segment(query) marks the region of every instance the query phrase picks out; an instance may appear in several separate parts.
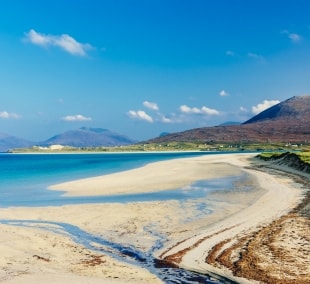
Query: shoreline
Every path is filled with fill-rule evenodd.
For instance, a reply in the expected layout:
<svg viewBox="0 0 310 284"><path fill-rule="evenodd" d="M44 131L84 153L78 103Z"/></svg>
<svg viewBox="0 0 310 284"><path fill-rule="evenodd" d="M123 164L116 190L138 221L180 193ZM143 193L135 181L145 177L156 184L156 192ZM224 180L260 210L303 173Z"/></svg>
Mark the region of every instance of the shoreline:
<svg viewBox="0 0 310 284"><path fill-rule="evenodd" d="M75 180L54 185L48 187L48 189L64 192L64 196L85 196L108 195L113 195L133 193L143 193L167 190L171 190L189 185L197 181L202 180L226 177L230 175L237 175L242 172L238 167L243 163L234 158L232 163L226 161L228 158L249 156L253 156L255 154L242 154L219 154L174 159L147 164L141 167L121 172L100 176ZM212 164L212 168L208 168L208 172L204 167Z"/></svg>
<svg viewBox="0 0 310 284"><path fill-rule="evenodd" d="M75 185L80 184L91 186L96 184L112 182L117 176L117 181L124 180L138 188L141 192L167 189L189 184L198 179L217 177L243 172L247 172L260 183L265 192L258 194L257 200L244 208L238 208L237 204L220 203L221 208L226 212L210 221L209 216L196 220L195 214L199 211L194 203L180 206L179 202L171 201L123 204L69 205L58 207L26 208L10 208L0 209L1 218L9 220L34 220L62 222L75 225L86 231L99 236L108 236L112 240L117 240L145 251L149 250L157 240L158 234L166 236L165 247L156 252L155 257L188 269L206 273L219 275L236 280L240 283L255 283L245 278L256 278L252 275L233 273L240 276L232 276L233 268L225 267L224 262L229 267L229 259L224 257L226 248L231 249L230 254L236 262L236 253L242 253L247 237L253 238L256 233L271 226L272 222L279 220L289 212L291 208L300 203L301 190L286 178L256 171L248 168L250 164L249 158L253 160L254 154L220 154L186 158L153 163L137 169L110 175L114 178L103 176L85 180L74 181ZM0 248L2 252L0 283L14 284L29 280L28 283L40 283L42 273L47 273L46 283L53 283L53 275L57 273L59 281L63 280L69 283L123 283L137 283L141 282L162 283L157 277L140 267L134 267L87 250L66 237L42 230L36 226L25 228L0 224ZM111 194L111 190L121 184L110 183L110 187L102 189L97 188L86 191L72 189L71 194L84 195ZM278 199L279 185L286 193L283 202ZM147 173L148 182L146 187L141 177L145 178ZM263 211L264 216L259 219L256 213ZM118 193L133 189L129 186ZM209 167L215 167L210 171L203 170ZM207 256L210 263L203 261ZM193 221L187 221L185 214ZM6 246L13 241L13 247ZM173 171L173 179L168 175ZM233 250L231 244L239 248ZM236 237L233 241L232 232ZM273 182L274 188L269 188Z"/></svg>
<svg viewBox="0 0 310 284"><path fill-rule="evenodd" d="M254 203L244 210L224 220L210 226L204 231L192 237L173 244L157 253L158 259L167 264L225 279L245 284L250 283L276 281L275 283L303 283L310 280L310 271L309 267L310 261L305 261L310 251L308 231L309 223L309 207L307 214L300 214L309 203L309 179L309 175L284 166L281 167L255 161L249 171L256 171L255 175L261 175L260 182L265 179L261 186L268 189L267 193ZM304 238L305 240L297 245L292 238ZM270 246L266 241L267 237L273 242ZM268 200L274 200L273 204L269 204L270 208L268 209ZM261 246L266 246L261 252L257 252ZM287 266L283 269L276 266ZM270 175L270 169L275 171ZM284 186L280 187L279 180ZM267 257L262 255L270 253ZM292 264L293 258L296 263ZM284 178L288 181L283 182ZM265 217L266 209L268 212ZM289 221L290 226L286 225Z"/></svg>

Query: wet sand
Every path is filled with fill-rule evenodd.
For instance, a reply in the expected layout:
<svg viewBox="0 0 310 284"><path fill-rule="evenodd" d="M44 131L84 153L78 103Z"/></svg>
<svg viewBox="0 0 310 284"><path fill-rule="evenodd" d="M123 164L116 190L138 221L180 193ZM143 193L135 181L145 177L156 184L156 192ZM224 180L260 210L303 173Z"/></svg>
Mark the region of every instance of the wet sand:
<svg viewBox="0 0 310 284"><path fill-rule="evenodd" d="M1 219L10 220L26 220L62 222L75 225L94 235L107 237L111 240L134 246L142 251L149 251L160 237L165 246L155 253L156 257L187 268L205 273L213 273L246 282L243 277L251 278L251 276L234 271L234 269L215 260L227 248L244 242L244 238L251 236L288 213L300 200L301 190L289 179L246 168L250 164L249 160L253 155L228 154L173 160L151 164L141 168L106 176L76 181L70 183L53 186L53 189L68 190L67 195L95 195L114 194L117 188L117 194L171 189L190 184L197 180L215 178L247 172L251 178L247 182L260 186L250 194L242 191L236 193L226 192L211 195L208 200L198 200L181 203L177 201L146 202L132 203L70 205L58 207L30 208L0 208ZM101 253L92 251L73 241L67 235L40 229L40 223L25 227L11 225L0 224L0 282L13 284L22 282L33 283L162 283L160 279L143 268L128 264ZM204 203L216 213L209 215L196 205ZM237 258L237 252L242 252L243 243L226 261Z"/></svg>

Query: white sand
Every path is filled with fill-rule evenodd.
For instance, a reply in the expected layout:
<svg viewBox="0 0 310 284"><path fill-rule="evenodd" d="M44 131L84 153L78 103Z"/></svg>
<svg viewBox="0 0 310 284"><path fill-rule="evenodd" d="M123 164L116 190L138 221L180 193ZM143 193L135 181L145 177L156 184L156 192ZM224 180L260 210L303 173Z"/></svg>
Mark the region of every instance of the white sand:
<svg viewBox="0 0 310 284"><path fill-rule="evenodd" d="M230 244L238 239L237 238L255 231L258 227L269 224L274 220L287 213L297 204L301 197L301 190L293 186L289 180L279 179L279 177L272 176L266 173L251 170L247 170L249 173L254 174L262 188L266 189L266 193L250 206L226 219L211 225L203 231L193 237L188 239L180 244L176 245L171 245L171 249L165 252L162 258L179 252L188 247L194 247L186 253L182 259L180 266L187 269L204 273L212 273L224 276L239 283L253 283L253 282L233 276L230 271L217 268L207 264L205 260L208 253L215 245L223 241L231 239Z"/></svg>
<svg viewBox="0 0 310 284"><path fill-rule="evenodd" d="M157 237L151 233L161 233L167 236L168 246L172 248L165 255L172 254L206 236L228 227L235 227L207 240L184 256L182 266L201 271L213 271L217 273L224 273L206 265L203 261L204 254L213 244L221 239L246 232L283 214L297 201L299 191L293 189L281 180L264 173L248 170L265 190L261 192L257 201L246 209L238 205L218 201L217 206L223 208L220 214L195 220L197 209L194 204L189 203L181 206L179 202L174 201L124 204L92 204L37 208L0 208L1 219L16 220L34 220L63 222L75 225L86 231L126 244L131 244L144 251L148 250L153 244ZM161 281L144 269L126 264L90 251L75 243L67 237L37 228L0 225L0 283L102 283L160 283ZM66 190L68 195L104 195L172 189L187 185L197 180L240 174L242 168L248 165L247 159L254 155L224 154L172 160L150 164L142 168L100 177L91 178L53 186L53 189ZM92 266L86 264L97 257L102 257L102 262ZM180 245L175 245L179 240L189 239Z"/></svg>
<svg viewBox="0 0 310 284"><path fill-rule="evenodd" d="M21 283L49 284L56 283L89 283L93 284L106 283L162 283L158 279L147 271L141 268L123 264L108 257L90 251L76 244L67 237L34 228L29 228L1 225L0 248L1 253L0 262L0 283L18 284ZM88 264L98 255L102 263L95 265Z"/></svg>
<svg viewBox="0 0 310 284"><path fill-rule="evenodd" d="M177 159L152 163L140 168L112 174L67 182L51 186L49 189L65 191L67 196L78 196L105 195L148 192L155 191L180 188L201 179L216 178L232 175L236 175L241 172L235 167L223 167L223 163L227 163L234 156L230 155L211 155L192 158ZM239 163L235 157L233 164ZM242 155L237 156L242 158Z"/></svg>

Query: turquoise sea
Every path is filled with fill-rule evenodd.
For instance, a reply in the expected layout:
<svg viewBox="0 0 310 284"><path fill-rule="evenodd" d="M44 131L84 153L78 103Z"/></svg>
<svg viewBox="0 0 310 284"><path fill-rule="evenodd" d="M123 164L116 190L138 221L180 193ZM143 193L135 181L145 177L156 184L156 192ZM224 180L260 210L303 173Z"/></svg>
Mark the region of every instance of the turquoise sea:
<svg viewBox="0 0 310 284"><path fill-rule="evenodd" d="M162 200L178 200L182 202L207 196L210 192L224 190L232 190L247 176L232 176L218 179L202 180L183 188L151 193L108 196L80 197L64 197L61 192L48 190L49 186L61 182L117 172L139 167L152 162L205 155L213 155L215 152L179 152L157 153L107 153L75 154L0 154L0 208L24 206L30 207L39 206L57 206L70 204L127 202ZM206 275L168 266L154 258L154 252L163 247L167 237L154 228L148 231L156 240L153 245L147 252L133 246L111 241L109 236L93 235L72 224L40 220L6 220L0 219L0 224L28 227L36 226L43 230L52 231L70 236L72 240L88 249L102 253L131 264L143 267L153 273L165 283L202 283L211 284L234 283L221 277L213 279ZM199 216L212 213L203 201L196 204ZM246 191L248 186L244 185ZM106 246L106 250L101 249Z"/></svg>
<svg viewBox="0 0 310 284"><path fill-rule="evenodd" d="M19 206L53 206L77 203L120 202L155 200L177 199L198 197L206 192L199 189L199 183L195 185L196 190L184 192L184 190L174 190L157 193L128 195L104 197L77 197L73 198L63 197L61 192L47 190L48 186L58 183L66 181L112 173L140 167L148 163L170 159L190 157L202 155L211 155L214 153L206 152L179 152L157 153L102 153L80 154L0 154L0 207ZM221 181L209 181L209 186L214 188L226 185L229 180ZM203 185L205 189L207 181L205 181Z"/></svg>

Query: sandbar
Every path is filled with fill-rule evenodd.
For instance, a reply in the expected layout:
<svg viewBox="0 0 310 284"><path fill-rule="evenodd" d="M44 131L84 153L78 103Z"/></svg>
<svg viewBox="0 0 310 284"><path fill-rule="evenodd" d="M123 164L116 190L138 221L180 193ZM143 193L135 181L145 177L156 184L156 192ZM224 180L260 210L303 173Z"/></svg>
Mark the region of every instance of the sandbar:
<svg viewBox="0 0 310 284"><path fill-rule="evenodd" d="M244 157L243 153L238 155L210 155L191 158L182 158L148 164L140 168L130 170L96 177L81 179L50 186L49 189L54 190L65 191L65 196L86 196L109 195L141 193L179 188L190 184L198 180L223 177L227 176L240 174L240 170L237 166L242 165L238 158Z"/></svg>

